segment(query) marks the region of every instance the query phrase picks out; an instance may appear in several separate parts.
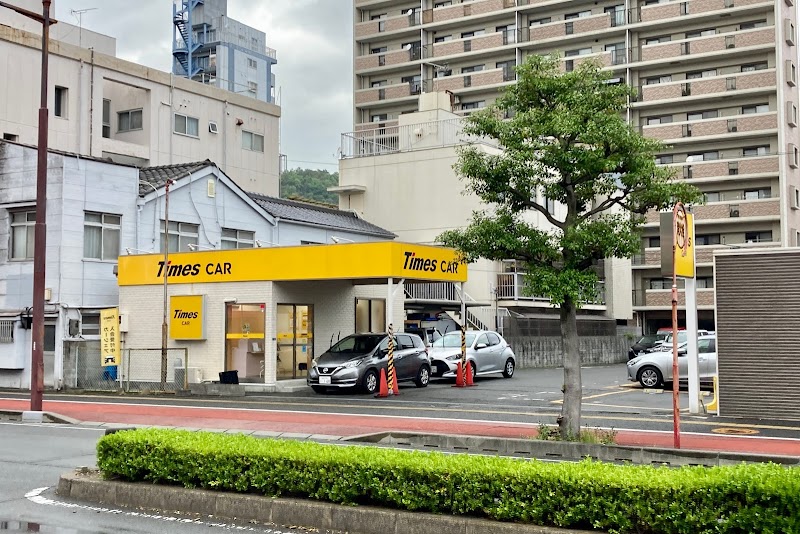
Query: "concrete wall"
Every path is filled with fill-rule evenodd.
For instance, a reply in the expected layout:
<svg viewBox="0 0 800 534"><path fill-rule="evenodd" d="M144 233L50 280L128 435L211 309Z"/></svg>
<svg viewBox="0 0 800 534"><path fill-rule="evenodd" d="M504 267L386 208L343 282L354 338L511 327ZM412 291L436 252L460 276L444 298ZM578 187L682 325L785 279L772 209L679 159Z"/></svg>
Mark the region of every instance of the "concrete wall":
<svg viewBox="0 0 800 534"><path fill-rule="evenodd" d="M536 337L521 337L507 336L506 339L512 347L517 359L517 367L525 368L561 367L563 363L562 345L561 338L556 336ZM579 338L579 347L582 365L598 365L620 363L627 361L627 352L633 342L623 336L590 336Z"/></svg>

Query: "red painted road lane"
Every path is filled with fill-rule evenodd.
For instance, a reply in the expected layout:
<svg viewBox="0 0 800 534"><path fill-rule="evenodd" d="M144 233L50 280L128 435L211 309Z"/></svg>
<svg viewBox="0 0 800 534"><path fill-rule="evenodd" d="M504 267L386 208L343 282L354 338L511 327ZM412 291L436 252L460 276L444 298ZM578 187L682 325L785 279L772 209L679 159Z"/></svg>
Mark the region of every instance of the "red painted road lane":
<svg viewBox="0 0 800 534"><path fill-rule="evenodd" d="M127 424L155 425L209 429L228 429L350 436L386 431L422 432L493 437L517 438L535 436L538 425L521 423L453 420L411 417L374 416L252 409L243 409L93 402L45 401L42 409L82 421ZM689 449L800 456L800 440L759 437L743 437L708 434L682 433L682 448ZM662 447L671 449L673 442L672 432L619 430L616 442L621 445ZM21 399L0 399L0 409L25 410L29 408L29 401Z"/></svg>

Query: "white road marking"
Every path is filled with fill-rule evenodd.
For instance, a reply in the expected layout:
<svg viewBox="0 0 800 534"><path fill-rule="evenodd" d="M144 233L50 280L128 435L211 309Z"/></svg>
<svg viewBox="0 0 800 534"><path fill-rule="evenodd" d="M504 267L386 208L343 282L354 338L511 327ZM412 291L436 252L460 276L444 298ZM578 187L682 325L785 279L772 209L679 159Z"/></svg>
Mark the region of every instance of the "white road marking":
<svg viewBox="0 0 800 534"><path fill-rule="evenodd" d="M30 501L36 504L61 507L84 510L100 513L105 513L140 518L153 519L162 521L198 525L228 530L248 532L260 532L266 534L291 534L286 531L267 528L257 528L224 523L202 521L198 519L182 518L170 516L144 513L101 507L58 501L40 495L50 487L35 488L24 495Z"/></svg>

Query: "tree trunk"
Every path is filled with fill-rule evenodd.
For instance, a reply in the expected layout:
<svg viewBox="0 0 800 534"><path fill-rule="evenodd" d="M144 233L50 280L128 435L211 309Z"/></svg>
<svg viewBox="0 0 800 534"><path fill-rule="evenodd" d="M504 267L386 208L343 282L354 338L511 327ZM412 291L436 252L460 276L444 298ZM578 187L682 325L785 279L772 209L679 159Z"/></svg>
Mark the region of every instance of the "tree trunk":
<svg viewBox="0 0 800 534"><path fill-rule="evenodd" d="M562 438L567 439L576 439L580 433L580 425L582 394L581 365L577 327L576 307L572 298L567 297L560 307L560 319L563 353L564 377L564 397L559 425Z"/></svg>

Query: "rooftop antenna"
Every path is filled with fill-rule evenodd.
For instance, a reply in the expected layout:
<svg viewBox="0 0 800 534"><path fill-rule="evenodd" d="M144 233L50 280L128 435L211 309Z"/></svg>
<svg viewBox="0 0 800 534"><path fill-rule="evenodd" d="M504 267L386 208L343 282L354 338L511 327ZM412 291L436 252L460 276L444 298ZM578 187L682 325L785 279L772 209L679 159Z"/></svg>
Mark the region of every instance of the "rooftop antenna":
<svg viewBox="0 0 800 534"><path fill-rule="evenodd" d="M78 10L72 9L70 10L70 14L75 17L76 17L79 23L79 47L83 48L82 47L82 15L87 12L98 9L99 8L91 7L93 8L76 9Z"/></svg>

